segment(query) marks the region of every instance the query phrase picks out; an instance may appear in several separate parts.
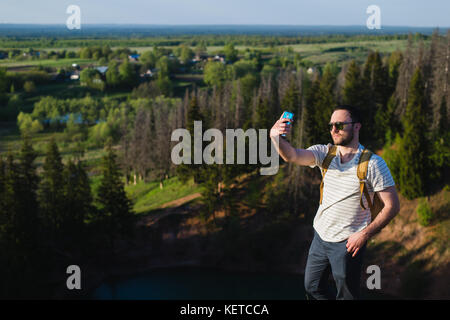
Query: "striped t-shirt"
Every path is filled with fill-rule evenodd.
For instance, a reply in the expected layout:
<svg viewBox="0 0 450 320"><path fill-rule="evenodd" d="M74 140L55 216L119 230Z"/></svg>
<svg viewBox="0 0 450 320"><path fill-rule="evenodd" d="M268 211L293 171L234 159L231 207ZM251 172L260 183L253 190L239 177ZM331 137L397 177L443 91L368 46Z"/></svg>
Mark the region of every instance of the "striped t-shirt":
<svg viewBox="0 0 450 320"><path fill-rule="evenodd" d="M363 229L371 222L371 214L365 198L363 195L364 211L360 205L360 187L359 180L357 176L357 167L361 153L364 148L360 143L358 150L351 160L342 164L340 156L340 149L338 145L336 155L331 162L325 175L324 182L322 203L318 209L312 225L322 239L329 242L339 242L347 239L350 235ZM371 199L373 199L373 193L383 190L395 184L388 167L385 162L380 156L373 154L369 162L366 182ZM315 159L315 164L310 167L318 166L322 169L322 163L326 155L331 144L326 145L314 145L306 149L313 152Z"/></svg>

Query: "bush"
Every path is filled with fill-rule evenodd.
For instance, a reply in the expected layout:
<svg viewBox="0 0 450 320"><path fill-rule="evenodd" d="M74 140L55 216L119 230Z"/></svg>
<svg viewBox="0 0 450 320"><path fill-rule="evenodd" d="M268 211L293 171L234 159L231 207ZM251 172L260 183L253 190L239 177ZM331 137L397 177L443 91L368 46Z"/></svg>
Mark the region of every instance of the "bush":
<svg viewBox="0 0 450 320"><path fill-rule="evenodd" d="M20 112L17 118L17 122L19 129L20 130L22 134L33 134L43 130L43 127L41 123L37 120L33 120L30 114Z"/></svg>
<svg viewBox="0 0 450 320"><path fill-rule="evenodd" d="M36 87L33 81L26 81L24 84L24 91L28 93L32 93L36 91Z"/></svg>
<svg viewBox="0 0 450 320"><path fill-rule="evenodd" d="M427 226L430 224L434 217L434 215L432 211L426 198L421 198L419 202L419 204L416 210L418 217L419 224L423 226Z"/></svg>

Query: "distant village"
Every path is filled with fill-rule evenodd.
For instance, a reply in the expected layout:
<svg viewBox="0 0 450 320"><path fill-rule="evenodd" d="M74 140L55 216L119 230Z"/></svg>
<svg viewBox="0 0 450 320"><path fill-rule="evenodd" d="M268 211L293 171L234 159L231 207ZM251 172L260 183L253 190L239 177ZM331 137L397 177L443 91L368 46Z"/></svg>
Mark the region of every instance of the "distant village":
<svg viewBox="0 0 450 320"><path fill-rule="evenodd" d="M108 65L103 65L97 66L94 64L81 65L73 62L70 67L63 72L55 72L51 73L51 80L56 81L67 81L65 80L75 81L80 80L81 71L86 68L91 68L96 70L104 80L106 76L106 72L108 71ZM206 62L213 61L225 64L231 63L225 59L225 55L218 54L210 55L205 53L201 54L196 54L189 62L191 70L201 72ZM21 52L18 50L14 50L10 52L6 51L0 51L0 60L5 59L15 59L19 61L33 60L38 59L43 59L40 51L36 51L32 49L27 49L27 51ZM140 77L143 82L156 76L158 69L156 68L149 68L140 73ZM132 63L140 63L140 54L128 54L128 61ZM179 61L180 65L178 69L178 73L184 73L187 69L183 61ZM169 59L177 59L172 52L168 56Z"/></svg>

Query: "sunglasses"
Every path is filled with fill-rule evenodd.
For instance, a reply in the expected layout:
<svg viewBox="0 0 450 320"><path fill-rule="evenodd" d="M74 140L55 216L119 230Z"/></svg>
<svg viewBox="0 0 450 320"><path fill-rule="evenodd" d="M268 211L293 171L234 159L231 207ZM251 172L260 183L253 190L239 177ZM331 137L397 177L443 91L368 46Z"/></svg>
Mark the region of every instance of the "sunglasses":
<svg viewBox="0 0 450 320"><path fill-rule="evenodd" d="M353 122L341 122L329 123L328 126L329 127L329 131L332 131L334 125L335 128L336 127L337 130L343 130L345 126L345 125L350 124L356 123L352 121Z"/></svg>

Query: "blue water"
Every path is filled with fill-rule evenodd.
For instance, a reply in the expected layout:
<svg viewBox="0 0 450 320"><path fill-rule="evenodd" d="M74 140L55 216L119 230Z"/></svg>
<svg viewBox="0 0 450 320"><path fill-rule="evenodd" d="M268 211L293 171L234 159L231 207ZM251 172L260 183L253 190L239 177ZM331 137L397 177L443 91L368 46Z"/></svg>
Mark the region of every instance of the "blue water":
<svg viewBox="0 0 450 320"><path fill-rule="evenodd" d="M71 114L66 114L56 118L46 119L43 120L43 123L47 124L56 122L63 123L67 123L69 119L70 115ZM83 124L83 119L81 114L77 113L73 115L75 115L74 123L77 124ZM99 120L96 120L95 123L97 124L102 121Z"/></svg>
<svg viewBox="0 0 450 320"><path fill-rule="evenodd" d="M90 299L147 300L187 300L192 299L213 300L252 299L259 300L263 299L272 300L300 300L305 299L302 275L270 273L228 272L215 269L194 267L174 267L154 270L144 274L108 279L92 292Z"/></svg>

